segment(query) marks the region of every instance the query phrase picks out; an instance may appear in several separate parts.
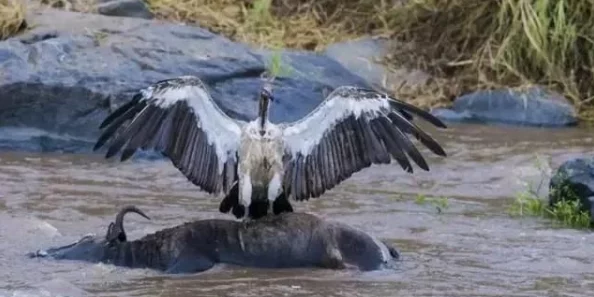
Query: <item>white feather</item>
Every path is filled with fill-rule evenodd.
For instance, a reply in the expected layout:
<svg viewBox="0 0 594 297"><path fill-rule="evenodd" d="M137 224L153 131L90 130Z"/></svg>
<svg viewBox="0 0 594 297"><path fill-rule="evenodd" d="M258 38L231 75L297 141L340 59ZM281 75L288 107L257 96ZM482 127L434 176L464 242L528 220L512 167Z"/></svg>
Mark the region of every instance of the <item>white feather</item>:
<svg viewBox="0 0 594 297"><path fill-rule="evenodd" d="M240 195L239 199L245 207L248 207L251 203L252 187L251 178L249 174L244 174L246 175L241 176L239 182L240 191Z"/></svg>
<svg viewBox="0 0 594 297"><path fill-rule="evenodd" d="M222 173L225 162L230 158L235 160L237 151L240 145L241 127L242 122L232 119L222 112L204 88L198 85L177 86L160 90L154 90L153 86L143 90L144 100L150 100L154 104L162 108L167 108L180 101L186 101L188 105L197 117L197 124L206 134L209 144L214 145L218 159L218 174ZM180 77L182 78L191 79L191 77Z"/></svg>
<svg viewBox="0 0 594 297"><path fill-rule="evenodd" d="M294 158L299 152L304 156L308 155L315 145L319 144L325 133L334 127L340 121L353 114L357 119L363 112L379 113L390 107L387 97L378 94L376 100L359 100L355 98L342 96L340 92L347 90L353 87L339 87L327 96L327 99L308 115L302 119L284 126L283 137L286 147Z"/></svg>
<svg viewBox="0 0 594 297"><path fill-rule="evenodd" d="M282 179L279 172L275 172L272 178L269 183L268 188L268 195L267 197L271 202L275 200L280 194L282 190Z"/></svg>

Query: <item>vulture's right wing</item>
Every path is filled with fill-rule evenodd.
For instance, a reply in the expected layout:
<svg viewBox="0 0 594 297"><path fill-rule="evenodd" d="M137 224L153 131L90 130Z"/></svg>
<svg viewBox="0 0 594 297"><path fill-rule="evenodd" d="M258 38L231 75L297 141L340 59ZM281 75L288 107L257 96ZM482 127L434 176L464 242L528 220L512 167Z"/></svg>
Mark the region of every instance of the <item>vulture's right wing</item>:
<svg viewBox="0 0 594 297"><path fill-rule="evenodd" d="M316 197L348 178L354 173L373 164L389 164L392 156L408 173L413 170L408 158L409 156L421 169L430 170L425 160L406 134L413 135L435 154L445 156L443 148L429 135L412 122L413 114L417 115L439 127L446 128L445 124L431 114L405 102L371 90L348 86L342 86L330 93L320 105L303 119L283 126L283 138L285 145L285 159L287 163L283 184L286 194L296 200L301 200Z"/></svg>

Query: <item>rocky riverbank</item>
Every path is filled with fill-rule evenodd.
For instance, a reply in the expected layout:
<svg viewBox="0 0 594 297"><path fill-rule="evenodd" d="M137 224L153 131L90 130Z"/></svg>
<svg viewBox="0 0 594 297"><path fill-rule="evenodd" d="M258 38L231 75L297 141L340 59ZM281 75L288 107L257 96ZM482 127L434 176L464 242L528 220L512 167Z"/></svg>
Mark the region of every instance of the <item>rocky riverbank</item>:
<svg viewBox="0 0 594 297"><path fill-rule="evenodd" d="M150 19L150 15L143 13L144 6L127 1L109 1L98 4L95 15L51 9L35 10L29 16L30 30L0 43L0 126L3 130L0 140L0 147L40 151L87 151L98 134L97 126L106 114L131 97L133 93L155 81L188 74L199 76L210 84L215 98L230 115L245 119L255 117L255 105L252 101L260 84L260 75L264 72L271 53L238 43L199 27L176 24ZM332 45L323 53L284 50L281 54L283 61L291 70L291 75L278 80L277 94L280 99L271 112L273 121L290 121L299 118L315 107L327 92L340 85L355 85L381 87L387 84L423 84L431 77L417 70L390 71L373 61L386 53L387 45L382 40L366 38L359 40ZM550 95L539 90L522 93L501 90L481 92L462 96L455 101L452 109L440 109L432 112L449 122L464 122L501 123L542 126L573 126L576 122L574 109L560 96Z"/></svg>

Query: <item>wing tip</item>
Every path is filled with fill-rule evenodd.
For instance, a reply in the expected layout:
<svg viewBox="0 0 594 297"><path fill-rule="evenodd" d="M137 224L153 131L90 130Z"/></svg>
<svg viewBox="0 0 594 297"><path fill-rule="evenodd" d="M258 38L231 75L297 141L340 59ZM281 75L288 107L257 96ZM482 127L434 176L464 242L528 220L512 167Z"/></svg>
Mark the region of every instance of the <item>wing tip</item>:
<svg viewBox="0 0 594 297"><path fill-rule="evenodd" d="M436 141L432 139L432 142L426 143L423 144L431 151L435 154L442 157L447 157L447 154L444 148Z"/></svg>
<svg viewBox="0 0 594 297"><path fill-rule="evenodd" d="M439 128L446 129L448 128L446 124L440 119L432 114L428 111L420 108L410 103L405 102L392 96L386 95L388 99L390 105L395 109L399 110L403 109L411 112L419 116L430 123Z"/></svg>
<svg viewBox="0 0 594 297"><path fill-rule="evenodd" d="M103 145L103 144L98 142L96 143L95 144L92 149L93 152L95 152L100 149Z"/></svg>
<svg viewBox="0 0 594 297"><path fill-rule="evenodd" d="M104 157L106 158L104 159L110 159L117 154L117 150L114 151L108 150L108 152L106 153Z"/></svg>
<svg viewBox="0 0 594 297"><path fill-rule="evenodd" d="M444 147L438 146L439 150L436 152L435 150L434 153L442 157L446 157L448 156L446 152L443 148Z"/></svg>
<svg viewBox="0 0 594 297"><path fill-rule="evenodd" d="M433 122L435 126L440 127L438 128L448 129L448 126L442 120L437 117L433 115L429 112L427 112L434 120Z"/></svg>

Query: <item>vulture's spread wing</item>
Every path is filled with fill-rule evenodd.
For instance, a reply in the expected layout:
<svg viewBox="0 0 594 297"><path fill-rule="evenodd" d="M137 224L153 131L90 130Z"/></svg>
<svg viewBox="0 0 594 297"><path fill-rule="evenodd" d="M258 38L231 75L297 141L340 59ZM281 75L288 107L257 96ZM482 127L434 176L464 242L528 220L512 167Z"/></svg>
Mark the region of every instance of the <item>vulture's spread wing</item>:
<svg viewBox="0 0 594 297"><path fill-rule="evenodd" d="M406 134L413 135L436 155L446 156L443 148L429 135L411 122L414 114L419 116L439 127L446 128L445 124L429 113L414 106L371 90L348 86L344 86L336 89L313 111L303 119L283 126L286 165L283 186L287 195L297 200L302 200L317 197L346 179L356 172L373 164L389 164L392 156L407 172L413 172L409 157L422 169L430 170L425 160Z"/></svg>
<svg viewBox="0 0 594 297"><path fill-rule="evenodd" d="M209 193L219 193L222 189L226 194L236 179L237 153L239 146L242 122L229 118L214 102L205 86L197 77L183 76L177 78L160 81L142 90L134 96L132 100L111 113L99 127L105 129L95 145L95 151L105 144L108 148L105 158L109 158L121 151L121 161L125 161L133 155L138 148L157 150L170 159L175 166L193 183Z"/></svg>

